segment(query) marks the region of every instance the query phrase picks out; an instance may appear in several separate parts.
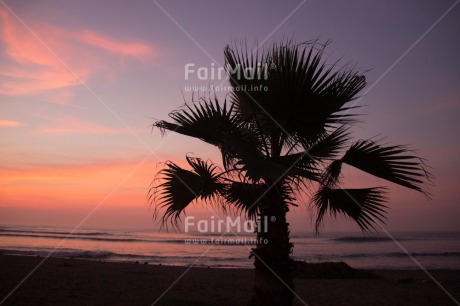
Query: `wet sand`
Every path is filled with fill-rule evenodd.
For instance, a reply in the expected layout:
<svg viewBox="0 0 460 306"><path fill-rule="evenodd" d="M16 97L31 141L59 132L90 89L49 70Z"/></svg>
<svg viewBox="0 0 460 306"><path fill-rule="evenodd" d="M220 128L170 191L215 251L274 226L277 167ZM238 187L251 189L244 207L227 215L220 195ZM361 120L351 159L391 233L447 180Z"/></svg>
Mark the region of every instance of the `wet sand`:
<svg viewBox="0 0 460 306"><path fill-rule="evenodd" d="M153 305L241 305L246 305L251 295L254 271L241 269L193 268L182 267L109 262L56 258L48 258L2 305ZM309 306L324 305L458 305L433 281L422 271L373 270L380 277L375 279L296 279L295 283L298 296ZM37 257L13 256L0 255L0 299L2 300L44 259ZM456 300L460 302L460 271L436 270L430 272ZM295 305L305 305L298 298Z"/></svg>

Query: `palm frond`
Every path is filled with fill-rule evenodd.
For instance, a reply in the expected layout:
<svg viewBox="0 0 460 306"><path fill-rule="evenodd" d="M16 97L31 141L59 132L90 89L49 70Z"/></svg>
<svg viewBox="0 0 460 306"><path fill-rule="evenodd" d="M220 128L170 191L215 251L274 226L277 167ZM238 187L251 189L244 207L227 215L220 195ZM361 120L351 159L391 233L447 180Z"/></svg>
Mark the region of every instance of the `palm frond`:
<svg viewBox="0 0 460 306"><path fill-rule="evenodd" d="M227 202L235 208L238 212L243 212L251 219L255 219L259 212L259 204L263 197L266 189L266 186L258 184L245 183L241 182L233 182L228 184L224 191L223 195Z"/></svg>
<svg viewBox="0 0 460 306"><path fill-rule="evenodd" d="M312 144L303 144L305 148L307 153L314 158L321 161L325 159L331 159L336 157L343 149L345 145L350 139L350 134L348 131L348 127L342 126L333 131L332 133L327 133Z"/></svg>
<svg viewBox="0 0 460 306"><path fill-rule="evenodd" d="M223 195L229 205L232 205L239 213L244 212L249 218L254 219L260 214L259 205L264 202L272 204L275 201L281 200L286 206L291 205L297 206L294 202L294 190L289 182L269 184L265 183L261 184L238 182L232 182L226 185ZM272 197L276 194L276 199Z"/></svg>
<svg viewBox="0 0 460 306"><path fill-rule="evenodd" d="M223 135L235 130L239 120L232 114L232 106L228 107L226 100L221 107L218 99L210 100L200 99L200 101L192 105L186 104L185 107L170 113L169 116L173 119L174 123L169 122L162 120L156 122L152 125L164 131L169 130L188 136L200 139L213 145L221 146L224 138Z"/></svg>
<svg viewBox="0 0 460 306"><path fill-rule="evenodd" d="M262 180L269 180L276 181L281 180L287 177L300 177L311 180L318 180L315 168L309 155L303 152L276 157L266 157L259 154L249 147L241 147L238 151L239 160L235 165L245 176L255 182Z"/></svg>
<svg viewBox="0 0 460 306"><path fill-rule="evenodd" d="M322 135L329 128L339 124L348 124L354 121L354 115L341 113L353 107L345 107L345 104L355 99L356 95L365 85L365 77L350 69L336 67L337 63L330 65L323 60L324 46L318 46L317 41L303 44L298 44L289 41L279 44L275 44L264 54L249 55L243 47L226 48L225 53L226 63L230 72L240 67L244 69L255 68L255 61L259 61L259 67L269 67L268 78L245 78L244 75L238 79L230 73L230 83L234 88L238 87L244 90L233 91L232 101L237 112L243 114L243 118L255 118L261 126L264 133L268 135L278 131L293 137L298 141L305 141L312 142ZM255 91L244 88L253 88L257 86L263 86L266 90Z"/></svg>
<svg viewBox="0 0 460 306"><path fill-rule="evenodd" d="M317 169L316 165L316 161L307 151L304 151L293 154L289 154L277 157L272 157L267 160L270 162L283 166L279 169L284 171L288 176L293 177L300 177L307 180L318 181Z"/></svg>
<svg viewBox="0 0 460 306"><path fill-rule="evenodd" d="M261 97L257 91L253 91L249 92L241 89L248 88L257 88L265 85L267 69L267 57L263 54L259 54L258 47L256 53L248 52L247 45L245 49L236 47L232 48L228 46L224 49L225 65L230 84L236 90L232 91L230 95L232 103L236 106L235 110L243 121L249 121L254 118L257 107L257 102ZM245 74L245 72L256 72L256 74ZM258 72L262 72L262 75Z"/></svg>
<svg viewBox="0 0 460 306"><path fill-rule="evenodd" d="M204 200L214 200L223 190L226 185L219 181L221 174L217 166L197 158L187 157L187 161L194 171L184 169L172 162L165 162L167 167L161 170L157 175L155 181L159 181L158 185L152 187L149 191L149 200L150 204L155 206L154 217L156 217L159 208L167 208L162 218L163 225L170 221L173 226L177 226L181 214L187 206L195 200L199 199Z"/></svg>
<svg viewBox="0 0 460 306"><path fill-rule="evenodd" d="M257 127L241 121L239 117L233 110L233 106L228 107L226 100L221 107L217 98L213 100L207 99L201 99L198 103L190 105L170 113L173 123L162 120L156 122L152 125L163 131L167 130L200 139L219 148L222 155L223 164L226 169L230 169L235 162L239 159L236 149L243 147L250 147L261 154L266 155L268 150L265 137L259 133Z"/></svg>
<svg viewBox="0 0 460 306"><path fill-rule="evenodd" d="M410 155L410 150L403 146L382 146L371 140L360 140L351 146L342 159L343 162L377 177L384 179L397 184L424 193L428 198L430 194L426 186L426 182L431 180L432 176L426 169L426 167L422 159L414 155Z"/></svg>
<svg viewBox="0 0 460 306"><path fill-rule="evenodd" d="M327 166L322 176L321 181L322 185L329 187L333 187L337 185L339 182L339 178L341 173L342 165L342 161L340 160L334 160Z"/></svg>
<svg viewBox="0 0 460 306"><path fill-rule="evenodd" d="M385 216L384 215L386 207L384 204L386 200L384 193L385 188L380 187L357 189L332 189L326 186L322 186L313 196L312 203L318 212L316 222L316 230L318 230L326 214L328 213L335 218L342 216L350 218L356 222L362 230L366 231L371 229L375 229L374 225L378 221L384 223Z"/></svg>

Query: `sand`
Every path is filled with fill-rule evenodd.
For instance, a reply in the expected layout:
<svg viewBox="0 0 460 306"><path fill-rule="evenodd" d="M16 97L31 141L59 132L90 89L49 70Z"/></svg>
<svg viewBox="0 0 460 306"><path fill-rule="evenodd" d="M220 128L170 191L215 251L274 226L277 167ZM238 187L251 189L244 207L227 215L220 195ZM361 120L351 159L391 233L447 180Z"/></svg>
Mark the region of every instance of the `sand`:
<svg viewBox="0 0 460 306"><path fill-rule="evenodd" d="M120 263L56 258L48 258L2 305L153 305L220 305L246 305L251 295L253 276L253 270L235 269L193 268L184 274L186 267L163 266L128 263ZM297 295L310 306L321 305L458 305L422 271L372 271L380 275L379 279L299 279L295 280ZM0 255L0 299L4 299L43 258ZM460 302L460 271L443 271L429 271L456 300ZM295 305L304 305L301 301L297 300Z"/></svg>

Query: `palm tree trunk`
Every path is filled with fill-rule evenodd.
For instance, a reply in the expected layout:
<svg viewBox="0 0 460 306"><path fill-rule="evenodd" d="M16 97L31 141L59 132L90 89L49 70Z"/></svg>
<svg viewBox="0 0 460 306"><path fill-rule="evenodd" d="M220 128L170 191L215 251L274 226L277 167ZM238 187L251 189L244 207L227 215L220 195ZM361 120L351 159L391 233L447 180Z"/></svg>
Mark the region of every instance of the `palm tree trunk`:
<svg viewBox="0 0 460 306"><path fill-rule="evenodd" d="M257 237L257 244L251 255L255 257L255 281L253 297L251 301L251 305L292 305L294 296L293 269L293 262L290 256L293 246L289 239L289 225L286 221L286 215L288 208L280 196L278 190L273 190L267 198L261 203Z"/></svg>

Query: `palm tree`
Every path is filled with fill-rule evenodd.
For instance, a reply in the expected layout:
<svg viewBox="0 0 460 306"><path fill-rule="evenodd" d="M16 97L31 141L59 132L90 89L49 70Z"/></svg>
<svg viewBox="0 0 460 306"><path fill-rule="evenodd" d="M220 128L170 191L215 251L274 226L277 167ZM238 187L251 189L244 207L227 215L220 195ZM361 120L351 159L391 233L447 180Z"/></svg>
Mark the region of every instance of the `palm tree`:
<svg viewBox="0 0 460 306"><path fill-rule="evenodd" d="M157 173L158 183L149 190L151 204L157 208L164 208L163 224L170 222L176 225L187 207L195 201L214 204L226 210L233 208L251 218L259 218L259 227L268 231L257 230L257 245L251 252L255 267L255 281L252 305L291 305L294 297L292 245L286 214L299 196L314 188L311 204L317 211L316 222L317 231L326 214L349 217L364 231L370 231L385 220L385 187L354 189L340 188L342 164L347 164L377 177L429 195L427 186L430 176L423 161L405 146L388 146L375 139L357 140L341 155L350 140L350 126L356 123L357 115L349 112L357 107L351 103L365 86L365 77L350 67L338 67L338 63L328 64L323 60L326 44L322 45L316 41L297 44L289 40L274 44L262 53L250 53L245 46L226 47L224 51L226 63L225 67L233 90L223 102L214 97L202 98L169 114L171 121L158 120L152 125L163 132L170 131L197 138L219 148L222 154L223 169L211 161L189 156L186 159L192 170L183 169L173 162L165 162L165 168Z"/></svg>

